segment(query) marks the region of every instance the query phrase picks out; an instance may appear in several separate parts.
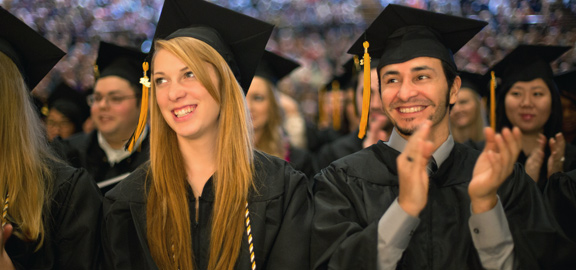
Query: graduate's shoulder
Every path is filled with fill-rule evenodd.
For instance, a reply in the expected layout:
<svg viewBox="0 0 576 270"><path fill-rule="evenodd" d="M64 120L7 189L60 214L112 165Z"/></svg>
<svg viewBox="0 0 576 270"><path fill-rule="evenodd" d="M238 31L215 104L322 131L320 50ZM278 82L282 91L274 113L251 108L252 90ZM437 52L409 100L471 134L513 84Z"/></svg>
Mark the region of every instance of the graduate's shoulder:
<svg viewBox="0 0 576 270"><path fill-rule="evenodd" d="M307 177L301 172L295 169L286 161L277 157L258 151L254 151L254 183L257 190L257 195L252 196L252 200L267 201L282 196L287 192L293 192L297 186L306 185Z"/></svg>
<svg viewBox="0 0 576 270"><path fill-rule="evenodd" d="M148 184L147 180L149 172L149 161L140 166L134 171L121 181L113 188L105 194L105 197L110 200L117 201L123 201L139 203L145 203L146 199L147 185Z"/></svg>

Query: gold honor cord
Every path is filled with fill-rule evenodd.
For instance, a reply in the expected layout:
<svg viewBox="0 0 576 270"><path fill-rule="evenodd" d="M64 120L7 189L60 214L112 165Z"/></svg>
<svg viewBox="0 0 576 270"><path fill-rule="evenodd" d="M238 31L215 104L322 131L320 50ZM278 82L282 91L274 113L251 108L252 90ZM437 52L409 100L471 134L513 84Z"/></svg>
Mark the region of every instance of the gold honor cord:
<svg viewBox="0 0 576 270"><path fill-rule="evenodd" d="M9 210L10 199L8 194L6 194L6 195L3 208L2 217L2 227L7 224L8 220L7 219L8 208Z"/></svg>
<svg viewBox="0 0 576 270"><path fill-rule="evenodd" d="M368 52L369 42L364 40L363 45L365 51L361 63L364 67L364 78L362 112L360 123L360 128L358 136L359 139L363 139L365 135L367 127L369 110L370 108L370 96L371 92L370 71L370 57Z"/></svg>
<svg viewBox="0 0 576 270"><path fill-rule="evenodd" d="M149 68L149 63L144 61L143 66L143 77L139 79L142 86L142 96L140 112L139 121L136 129L134 133L129 140L128 144L126 149L131 153L134 149L135 145L137 141L140 137L146 125L147 119L148 110L149 102L149 89L151 85L150 81L147 75L147 72Z"/></svg>
<svg viewBox="0 0 576 270"><path fill-rule="evenodd" d="M495 75L494 71L491 71L490 91L490 124L491 128L495 131L496 129L496 113L495 102L496 104L495 97L496 99L495 94L496 82Z"/></svg>
<svg viewBox="0 0 576 270"><path fill-rule="evenodd" d="M255 255L254 250L253 243L253 239L251 233L251 229L249 213L248 203L246 202L245 220L246 231L249 248L250 257L251 269L254 270L256 269Z"/></svg>

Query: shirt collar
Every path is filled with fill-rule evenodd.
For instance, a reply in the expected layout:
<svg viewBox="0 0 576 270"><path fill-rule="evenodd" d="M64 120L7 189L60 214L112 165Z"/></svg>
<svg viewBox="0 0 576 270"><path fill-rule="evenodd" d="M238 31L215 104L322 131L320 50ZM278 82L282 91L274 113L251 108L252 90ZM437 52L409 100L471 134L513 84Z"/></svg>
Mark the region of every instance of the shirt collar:
<svg viewBox="0 0 576 270"><path fill-rule="evenodd" d="M116 163L118 163L124 159L128 157L137 149L138 149L144 139L147 135L148 131L148 126L146 126L140 137L136 142L133 152L126 151L124 145L121 149L116 149L112 148L101 133L99 130L97 133L98 144L105 153L110 166L112 166Z"/></svg>
<svg viewBox="0 0 576 270"><path fill-rule="evenodd" d="M454 146L454 142L453 138L450 133L446 140L432 155L435 160L438 167L439 168L442 164L448 157ZM394 128L389 139L387 143L388 146L402 153L408 141L398 134L396 128Z"/></svg>

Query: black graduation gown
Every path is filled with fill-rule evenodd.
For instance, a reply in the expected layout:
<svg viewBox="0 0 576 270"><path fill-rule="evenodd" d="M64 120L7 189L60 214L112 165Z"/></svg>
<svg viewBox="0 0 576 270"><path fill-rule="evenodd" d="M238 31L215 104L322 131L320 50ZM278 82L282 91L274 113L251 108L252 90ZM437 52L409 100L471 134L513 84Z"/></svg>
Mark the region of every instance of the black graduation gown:
<svg viewBox="0 0 576 270"><path fill-rule="evenodd" d="M377 229L379 220L399 194L396 161L399 152L380 142L372 146L336 161L316 175L315 193L315 214L313 220L311 247L311 259L315 269L377 269ZM419 216L420 222L400 260L397 269L482 269L478 254L473 245L468 224L471 215L468 186L479 151L456 143L448 158L430 179L428 203ZM507 217L515 246L515 269L576 269L553 263L557 258L576 251L566 244L567 239L559 235L557 225L548 216L541 195L534 182L523 173L520 165L516 164L514 173L500 188L498 193ZM554 250L558 247L567 250Z"/></svg>
<svg viewBox="0 0 576 270"><path fill-rule="evenodd" d="M81 134L75 135L65 140L60 140L53 143L57 153L72 166L78 168L84 168L93 176L94 180L98 183L117 176L132 172L142 164L149 160L149 135L144 139L140 147L128 157L112 166L108 162L106 154L100 147L98 143L97 130L87 134ZM115 186L114 184L101 188L102 193L104 194Z"/></svg>
<svg viewBox="0 0 576 270"><path fill-rule="evenodd" d="M358 138L358 130L348 134L332 142L325 144L316 154L316 161L317 171L319 171L323 168L327 167L329 164L338 159L361 150L363 149L363 140Z"/></svg>
<svg viewBox="0 0 576 270"><path fill-rule="evenodd" d="M17 269L60 269L64 270L73 269L96 269L100 253L100 227L101 207L102 195L88 173L82 169L76 169L60 163L54 163L51 167L54 175L53 192L50 198L49 211L45 211L43 216L45 223L45 232L44 243L38 251L34 252L38 242L26 242L13 235L8 239L5 248L13 263Z"/></svg>
<svg viewBox="0 0 576 270"><path fill-rule="evenodd" d="M319 131L315 125L309 122L306 122L306 133L307 147L310 152L315 152L319 150L324 144L331 142L337 139L343 135L330 128L320 130Z"/></svg>
<svg viewBox="0 0 576 270"><path fill-rule="evenodd" d="M257 269L309 269L309 257L310 225L312 214L311 194L308 188L307 178L301 173L295 170L281 159L259 152L255 153L256 184L260 195L251 193L248 202ZM145 164L105 195L104 203L104 215L102 237L106 265L103 269L157 269L148 249L146 235L146 209L145 180L148 164ZM214 196L211 179L205 186L199 202L199 223L195 223L195 199L190 188L189 199L193 248L198 269L207 269L207 256L210 232L209 219L212 211ZM247 240L244 233L241 251L235 269L250 269Z"/></svg>
<svg viewBox="0 0 576 270"><path fill-rule="evenodd" d="M556 173L551 176L544 190L544 196L550 208L551 213L554 216L564 232L572 241L576 242L576 170L564 173Z"/></svg>
<svg viewBox="0 0 576 270"><path fill-rule="evenodd" d="M289 163L293 168L302 172L311 179L315 173L317 173L315 164L311 154L306 150L295 147L290 143L289 150Z"/></svg>
<svg viewBox="0 0 576 270"><path fill-rule="evenodd" d="M565 149L565 160L563 166L563 171L570 171L576 169L576 146L567 143ZM539 174L539 179L537 184L540 189L544 190L546 185L548 181L547 176L547 162L550 155L548 148ZM518 163L525 164L528 157L521 151L518 158Z"/></svg>

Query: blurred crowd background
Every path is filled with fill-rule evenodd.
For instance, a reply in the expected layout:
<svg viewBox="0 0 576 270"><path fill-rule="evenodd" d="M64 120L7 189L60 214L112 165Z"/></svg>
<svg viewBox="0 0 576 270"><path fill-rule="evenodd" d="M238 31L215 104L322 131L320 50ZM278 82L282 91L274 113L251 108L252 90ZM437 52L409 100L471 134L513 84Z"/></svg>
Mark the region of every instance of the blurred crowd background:
<svg viewBox="0 0 576 270"><path fill-rule="evenodd" d="M345 52L388 3L401 4L449 14L484 20L490 23L484 30L455 55L459 69L482 74L491 66L519 44L537 44L574 46L576 41L576 0L553 1L517 0L464 0L460 1L446 0L409 0L405 1L383 0L213 0L218 4L275 24L276 28L267 48L300 62L302 66L280 85L280 90L290 95L298 101L307 120L315 123L318 113L318 90L330 80L334 74L342 72L340 66L350 58ZM79 92L89 92L94 81L93 70L98 44L101 40L125 46L140 47L145 53L149 50L163 0L0 0L0 4L56 44L68 54L33 92L40 99L44 101L58 83L64 82ZM553 65L556 72L571 70L576 62L576 53L572 49Z"/></svg>

